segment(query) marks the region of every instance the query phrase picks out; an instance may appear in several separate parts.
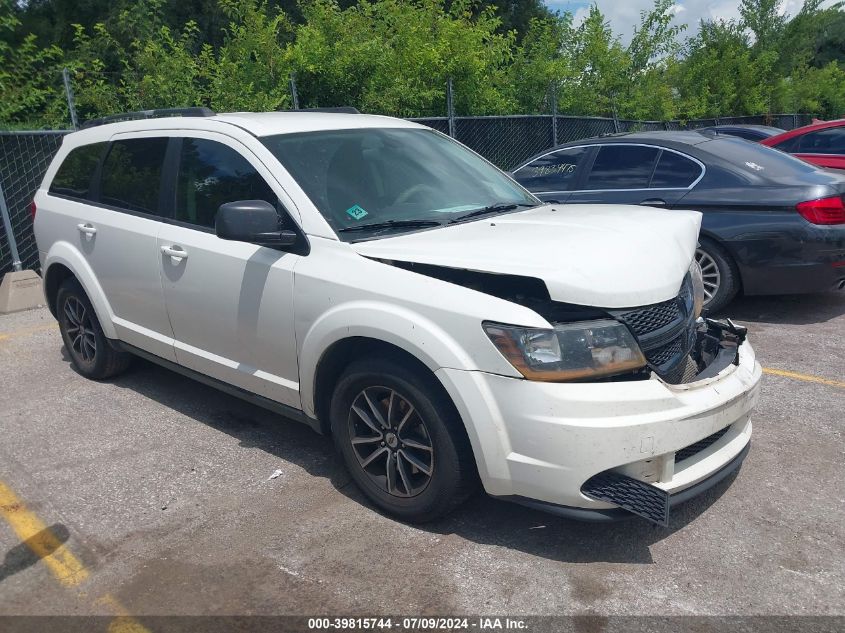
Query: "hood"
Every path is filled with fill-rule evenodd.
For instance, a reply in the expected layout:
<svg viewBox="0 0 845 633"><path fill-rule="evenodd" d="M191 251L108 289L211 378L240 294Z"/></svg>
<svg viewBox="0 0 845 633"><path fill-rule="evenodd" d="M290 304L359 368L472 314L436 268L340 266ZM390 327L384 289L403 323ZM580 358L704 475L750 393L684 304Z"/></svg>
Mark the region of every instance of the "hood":
<svg viewBox="0 0 845 633"><path fill-rule="evenodd" d="M694 255L701 223L701 214L693 211L662 210L626 205L546 205L534 209L471 221L442 228L356 243L351 246L361 255L372 258L432 265L498 274L517 275L542 279L553 301L607 308L635 307L660 302L676 296Z"/></svg>

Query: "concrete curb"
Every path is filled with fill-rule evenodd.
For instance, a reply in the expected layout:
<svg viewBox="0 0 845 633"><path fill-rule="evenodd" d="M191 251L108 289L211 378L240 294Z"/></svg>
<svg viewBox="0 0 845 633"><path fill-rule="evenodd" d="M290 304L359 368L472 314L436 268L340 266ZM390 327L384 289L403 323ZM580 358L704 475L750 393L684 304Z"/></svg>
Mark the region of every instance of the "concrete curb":
<svg viewBox="0 0 845 633"><path fill-rule="evenodd" d="M5 314L35 308L45 303L42 288L42 280L38 274L30 270L25 270L6 273L0 285L0 314Z"/></svg>

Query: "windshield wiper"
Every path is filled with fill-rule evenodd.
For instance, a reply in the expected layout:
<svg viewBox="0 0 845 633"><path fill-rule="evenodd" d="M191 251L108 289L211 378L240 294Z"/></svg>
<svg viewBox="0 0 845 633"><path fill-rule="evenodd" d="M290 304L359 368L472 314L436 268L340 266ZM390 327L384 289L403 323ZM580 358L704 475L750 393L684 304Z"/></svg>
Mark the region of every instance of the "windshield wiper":
<svg viewBox="0 0 845 633"><path fill-rule="evenodd" d="M441 225L441 222L434 220L387 220L387 221L363 224L346 227L338 229L338 232L349 232L376 231L395 228L432 227Z"/></svg>
<svg viewBox="0 0 845 633"><path fill-rule="evenodd" d="M496 203L472 211L458 217L454 218L449 221L450 224L458 223L470 219L486 215L493 214L516 209L520 207L532 208L538 205L525 203Z"/></svg>

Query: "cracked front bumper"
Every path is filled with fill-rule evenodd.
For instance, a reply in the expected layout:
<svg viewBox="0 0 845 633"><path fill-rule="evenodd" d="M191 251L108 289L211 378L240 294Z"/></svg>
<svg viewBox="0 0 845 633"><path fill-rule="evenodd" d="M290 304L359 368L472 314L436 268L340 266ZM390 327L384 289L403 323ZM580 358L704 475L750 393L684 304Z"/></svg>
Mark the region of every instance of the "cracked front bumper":
<svg viewBox="0 0 845 633"><path fill-rule="evenodd" d="M608 470L648 483L679 500L683 491L703 491L701 484L741 458L750 442L751 430L750 414L757 402L762 371L749 342L740 343L737 364L729 364L714 375L686 384L670 385L656 377L640 381L589 383L543 383L477 372L443 369L437 372L451 394L460 394L456 402L469 431L484 486L489 494L544 507L564 508L567 515L585 519L606 518L619 514L617 505L586 496L581 490L587 480ZM722 431L721 435L702 450L676 461L676 453Z"/></svg>

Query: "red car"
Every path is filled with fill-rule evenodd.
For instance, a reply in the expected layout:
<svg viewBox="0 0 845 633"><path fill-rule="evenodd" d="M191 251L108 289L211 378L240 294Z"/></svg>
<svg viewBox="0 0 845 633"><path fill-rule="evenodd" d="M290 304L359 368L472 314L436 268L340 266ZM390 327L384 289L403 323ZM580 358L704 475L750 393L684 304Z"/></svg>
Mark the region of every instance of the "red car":
<svg viewBox="0 0 845 633"><path fill-rule="evenodd" d="M806 161L822 167L845 170L845 119L830 121L820 122L805 126L774 136L761 140L761 144L773 147L792 154Z"/></svg>

